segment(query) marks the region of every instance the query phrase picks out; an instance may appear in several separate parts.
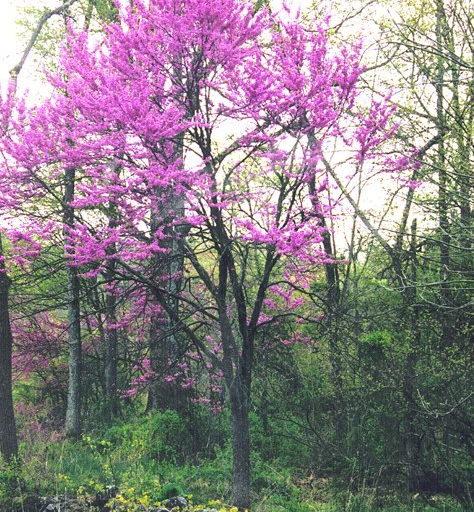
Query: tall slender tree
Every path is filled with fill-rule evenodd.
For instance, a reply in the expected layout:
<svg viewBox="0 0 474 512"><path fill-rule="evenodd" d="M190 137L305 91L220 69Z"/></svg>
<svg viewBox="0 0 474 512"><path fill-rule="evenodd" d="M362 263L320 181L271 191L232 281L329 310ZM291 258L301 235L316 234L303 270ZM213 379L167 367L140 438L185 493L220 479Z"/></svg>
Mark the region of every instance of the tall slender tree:
<svg viewBox="0 0 474 512"><path fill-rule="evenodd" d="M12 348L13 340L10 322L9 309L9 290L11 282L6 270L4 253L2 243L2 239L0 234L0 398L2 405L2 409L0 415L0 453L7 462L13 461L18 455L18 448L12 391Z"/></svg>

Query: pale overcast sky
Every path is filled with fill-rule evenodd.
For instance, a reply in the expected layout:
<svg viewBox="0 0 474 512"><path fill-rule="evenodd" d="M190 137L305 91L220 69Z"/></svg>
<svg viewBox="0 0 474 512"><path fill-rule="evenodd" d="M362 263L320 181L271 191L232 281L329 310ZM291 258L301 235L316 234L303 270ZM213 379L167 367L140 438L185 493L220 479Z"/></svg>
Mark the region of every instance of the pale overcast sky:
<svg viewBox="0 0 474 512"><path fill-rule="evenodd" d="M20 44L17 35L17 28L15 21L18 17L18 6L30 5L50 7L54 7L61 4L61 0L0 0L0 85L3 91L8 84L9 72L18 62L24 49L24 44ZM287 4L291 5L292 9L296 10L298 6L308 7L311 3L311 0L287 0ZM28 81L25 76L28 73L24 72L20 84L20 89L34 84L27 84ZM273 0L272 2L277 10L281 5L283 0Z"/></svg>
<svg viewBox="0 0 474 512"><path fill-rule="evenodd" d="M14 22L17 16L16 6L19 2L16 0L2 0L0 3L0 83L3 89L8 82L8 72L16 63L19 59L21 54L21 48L16 37L16 26Z"/></svg>

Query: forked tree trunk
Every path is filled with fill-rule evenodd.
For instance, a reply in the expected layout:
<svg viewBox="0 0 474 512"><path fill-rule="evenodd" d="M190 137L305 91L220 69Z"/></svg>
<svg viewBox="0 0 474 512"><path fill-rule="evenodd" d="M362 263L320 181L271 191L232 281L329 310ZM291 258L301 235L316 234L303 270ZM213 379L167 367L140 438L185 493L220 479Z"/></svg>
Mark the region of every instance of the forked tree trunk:
<svg viewBox="0 0 474 512"><path fill-rule="evenodd" d="M6 273L3 261L3 255L1 237L0 238L0 452L4 459L9 462L15 459L18 455L18 449L12 393L12 344L13 342L10 321L8 300L11 281Z"/></svg>

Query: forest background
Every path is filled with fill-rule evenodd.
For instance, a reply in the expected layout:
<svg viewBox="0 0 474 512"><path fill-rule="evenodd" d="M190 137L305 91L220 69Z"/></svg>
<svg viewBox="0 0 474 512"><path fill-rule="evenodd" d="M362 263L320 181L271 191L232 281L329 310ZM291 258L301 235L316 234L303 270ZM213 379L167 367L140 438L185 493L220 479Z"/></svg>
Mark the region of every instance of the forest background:
<svg viewBox="0 0 474 512"><path fill-rule="evenodd" d="M246 14L233 2L186 2L174 13L177 2L153 2L151 11L138 3L110 33L103 27L118 22L119 10L108 0L79 0L19 11L21 50L4 75L19 63L29 38L40 28L24 64L2 83L2 105L0 337L1 452L0 495L4 510L23 509L39 495L79 496L85 503L108 486L119 487L114 506L127 510L151 510L172 494L193 495L194 507L236 507L259 511L474 510L473 339L473 213L474 31L472 6L469 0L377 1L307 5L293 24L297 10L255 1ZM88 45L100 42L106 33L110 51L91 64ZM131 40L142 53L123 58L120 77L112 63ZM46 92L20 103L26 86L39 80ZM214 26L205 36L194 27Z"/></svg>

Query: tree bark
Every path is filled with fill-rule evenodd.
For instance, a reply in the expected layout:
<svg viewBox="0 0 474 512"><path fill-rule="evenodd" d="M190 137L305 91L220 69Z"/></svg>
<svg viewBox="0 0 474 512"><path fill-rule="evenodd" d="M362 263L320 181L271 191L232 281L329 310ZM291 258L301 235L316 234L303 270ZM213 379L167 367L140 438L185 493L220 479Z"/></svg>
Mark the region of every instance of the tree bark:
<svg viewBox="0 0 474 512"><path fill-rule="evenodd" d="M82 375L82 353L80 319L80 284L77 269L67 263L66 268L67 289L68 297L68 328L69 364L68 387L66 417L65 426L68 434L75 437L79 436L81 432L81 405L82 399L81 395ZM64 207L63 219L64 225L64 236L68 237L68 230L74 227L74 208L69 205L74 197L75 177L75 168L68 168L65 172ZM66 251L66 260L70 254Z"/></svg>
<svg viewBox="0 0 474 512"><path fill-rule="evenodd" d="M437 51L438 55L437 60L437 73L436 86L437 106L436 121L439 140L438 149L438 159L437 163L438 175L438 207L440 238L440 273L442 306L447 307L450 303L451 293L449 279L450 281L450 245L451 241L449 220L448 191L449 183L448 174L446 168L446 150L445 146L446 130L444 103L445 73L445 60L443 54L445 34L445 24L446 24L443 0L437 0L436 5L436 31ZM449 329L445 329L445 337L449 336Z"/></svg>
<svg viewBox="0 0 474 512"><path fill-rule="evenodd" d="M326 255L331 262L324 264L326 280L326 321L327 329L331 334L329 343L332 380L334 385L335 400L334 409L334 423L336 439L339 446L343 446L346 432L345 409L345 400L343 378L343 366L341 340L339 325L339 318L341 314L341 300L340 277L332 237L325 218L320 201L317 195L315 177L308 181L308 188L313 206L320 225L323 229L322 236L322 244ZM317 150L318 144L314 132L309 132L308 137L309 148L313 151Z"/></svg>
<svg viewBox="0 0 474 512"><path fill-rule="evenodd" d="M251 504L250 438L249 417L249 393L242 381L238 376L234 382L230 390L230 396L232 431L233 463L232 494L232 504L242 510L250 510Z"/></svg>
<svg viewBox="0 0 474 512"><path fill-rule="evenodd" d="M3 260L3 254L1 236L0 237L0 402L1 406L0 413L0 453L7 462L13 461L18 455L18 449L12 392L12 347L13 341L10 322L8 301L9 297L9 289L11 281L7 274Z"/></svg>
<svg viewBox="0 0 474 512"><path fill-rule="evenodd" d="M105 333L104 337L105 347L105 382L106 412L110 420L118 411L117 383L118 347L117 316L117 299L113 289L106 292L105 303ZM117 248L115 243L107 249L108 262L105 274L105 279L107 284L112 287L115 278L117 263L116 258ZM108 226L112 232L117 226L118 218L117 205L111 201L108 206ZM111 168L118 174L120 171L120 166L113 162Z"/></svg>
<svg viewBox="0 0 474 512"><path fill-rule="evenodd" d="M106 401L107 415L112 416L117 413L117 354L118 336L116 324L117 323L116 308L116 298L113 292L107 292L105 302L106 300L105 353L105 377ZM107 269L107 280L109 283L113 279L115 271L115 262L111 261Z"/></svg>
<svg viewBox="0 0 474 512"><path fill-rule="evenodd" d="M417 301L418 277L418 264L416 251L417 241L417 220L413 219L411 230L410 251L410 270L408 286L405 289L404 294L406 317L411 325L411 337L404 369L403 390L405 401L405 416L404 420L405 436L404 452L406 468L406 476L407 490L410 492L417 490L418 480L417 467L418 463L417 434L417 427L416 423L417 415L414 398L415 392L417 353L419 351L421 342L420 321L420 313Z"/></svg>
<svg viewBox="0 0 474 512"><path fill-rule="evenodd" d="M175 362L179 356L179 342L173 320L168 313L154 315L150 327L150 367L156 376L150 386L148 397L147 410L159 409L163 410L172 409L181 412L184 408L184 393L176 382L166 382L164 378L170 361ZM167 281L166 286L168 293L167 304L174 314L174 318L178 318L178 303L175 298L180 288L180 279L176 279L176 274L182 271L183 265L182 251L173 239L169 244L170 253L164 256L157 257L155 263L157 268L156 277Z"/></svg>
<svg viewBox="0 0 474 512"><path fill-rule="evenodd" d="M177 298L180 291L182 280L180 276L184 265L184 255L180 239L186 236L186 227L169 227L165 230L168 237L163 244L169 251L167 255L155 257L155 277L166 281L166 287L168 291L168 304L173 312L172 316L165 312L153 319L150 329L150 367L156 376L150 387L148 397L147 410L158 409L165 410L169 408L181 413L186 409L184 390L174 382L169 383L164 381L163 377L169 361L175 362L179 356L180 350L178 335L173 318L179 318L179 302ZM159 217L163 214L165 225L170 225L169 218L182 216L184 209L184 199L180 194L169 199L162 212L152 212L151 219L151 234L154 235L160 225ZM173 157L176 161L184 158L183 148L184 133L175 138ZM158 198L162 192L158 189L154 192ZM175 75L180 79L180 73L176 70Z"/></svg>

